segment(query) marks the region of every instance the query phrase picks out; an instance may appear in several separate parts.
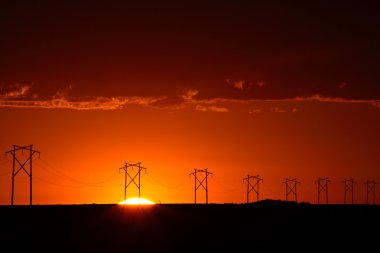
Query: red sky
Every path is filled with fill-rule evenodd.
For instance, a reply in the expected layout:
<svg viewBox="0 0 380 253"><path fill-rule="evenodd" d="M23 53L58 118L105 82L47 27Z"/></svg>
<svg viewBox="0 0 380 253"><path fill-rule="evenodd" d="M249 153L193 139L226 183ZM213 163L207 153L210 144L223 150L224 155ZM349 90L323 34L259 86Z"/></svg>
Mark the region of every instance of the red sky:
<svg viewBox="0 0 380 253"><path fill-rule="evenodd" d="M0 8L0 119L0 151L5 152L12 149L12 145L31 145L41 152L41 158L33 160L33 202L37 204L92 203L117 203L123 199L124 175L117 170L126 163L140 162L148 170L141 175L141 195L153 201L165 203L192 203L194 199L194 178L189 175L195 169L207 168L214 174L209 177L209 203L246 202L246 175L259 175L265 180L260 187L260 198L285 199L285 188L282 182L287 178L297 178L301 183L298 188L298 200L315 203L317 195L315 180L319 177L327 177L332 181L329 187L330 203L343 203L344 178L355 178L355 203L365 203L365 180L380 181L379 164L380 117L379 62L379 18L372 2L360 3L353 1L321 1L315 3L272 1L249 3L236 1L227 5L216 1L203 2L189 1L156 3L148 1L131 4L103 1L67 1L59 4L46 1L26 2L2 1ZM12 158L0 158L0 204L10 204ZM16 176L15 204L26 204L29 199L28 182L24 172ZM133 198L138 192L130 186L127 195ZM201 188L198 192L199 202L204 201L204 192Z"/></svg>

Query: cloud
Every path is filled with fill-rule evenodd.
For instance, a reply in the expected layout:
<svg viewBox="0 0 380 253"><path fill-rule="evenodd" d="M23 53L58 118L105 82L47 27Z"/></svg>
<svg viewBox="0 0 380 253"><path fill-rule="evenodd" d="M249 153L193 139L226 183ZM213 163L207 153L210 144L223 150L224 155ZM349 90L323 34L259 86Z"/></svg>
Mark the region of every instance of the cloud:
<svg viewBox="0 0 380 253"><path fill-rule="evenodd" d="M37 108L64 109L87 110L112 110L124 108L129 105L150 106L157 104L161 101L166 99L165 95L157 97L151 96L147 97L141 96L130 96L108 97L95 96L81 97L76 97L70 96L70 91L74 88L70 85L66 86L65 88L57 91L50 96L43 96L32 92L33 84L27 84L23 85L19 84L12 84L0 87L0 107L15 108Z"/></svg>
<svg viewBox="0 0 380 253"><path fill-rule="evenodd" d="M244 89L244 83L246 83L242 80L237 80L239 81L234 81L233 83L233 87L237 89L242 90Z"/></svg>
<svg viewBox="0 0 380 253"><path fill-rule="evenodd" d="M71 85L67 87L64 90L55 92L50 98L35 99L39 97L38 94L31 94L30 91L31 86L27 85L15 85L13 90L0 93L0 107L17 108L48 108L55 109L53 108L83 110L111 110L123 108L129 105L133 105L148 106L157 103L161 100L165 99L165 97L141 97L137 96L127 97L91 97L69 98L68 91L72 89Z"/></svg>
<svg viewBox="0 0 380 253"><path fill-rule="evenodd" d="M202 105L196 105L195 108L197 111L203 111L203 112L207 111L207 107Z"/></svg>
<svg viewBox="0 0 380 253"><path fill-rule="evenodd" d="M225 108L226 107L211 106L212 107L208 107L209 112L210 111L217 112L229 112L229 109Z"/></svg>
<svg viewBox="0 0 380 253"><path fill-rule="evenodd" d="M244 90L245 86L245 81L243 80L231 80L230 78L226 78L228 79L225 79L226 83L236 89L243 90Z"/></svg>
<svg viewBox="0 0 380 253"><path fill-rule="evenodd" d="M220 102L217 100L198 100L194 97L200 92L197 90L187 90L178 96L176 97L161 96L157 97L153 96L130 96L108 97L72 97L69 93L73 88L72 86L68 86L63 89L56 92L49 97L34 99L39 96L30 94L30 85L16 85L11 87L11 91L6 90L0 94L0 107L7 108L36 108L59 109L90 110L110 110L123 109L130 105L135 105L159 108L173 109L176 110L187 108L194 108L198 111L223 112L228 112L228 109L217 105Z"/></svg>
<svg viewBox="0 0 380 253"><path fill-rule="evenodd" d="M198 105L195 106L195 109L198 111L207 112L205 111L218 112L229 112L229 109L225 108L226 107L210 106L206 106L198 104Z"/></svg>
<svg viewBox="0 0 380 253"><path fill-rule="evenodd" d="M164 100L158 101L160 102L151 105L162 107L162 106L171 109L175 109L177 110L187 108L195 108L196 111L207 112L205 111L216 112L229 112L229 109L223 106L220 106L221 103L223 103L223 99L196 99L195 96L200 92L197 90L187 90L182 94L176 97L171 99L167 98Z"/></svg>
<svg viewBox="0 0 380 253"><path fill-rule="evenodd" d="M66 99L35 100L28 101L14 100L9 101L4 101L0 100L0 107L27 108L37 108L64 109L87 110L112 110L125 108L128 105L134 105L148 106L157 102L162 98L148 97L124 97L116 98L97 97L93 98L82 99L78 101L70 101Z"/></svg>
<svg viewBox="0 0 380 253"><path fill-rule="evenodd" d="M348 99L336 97L325 97L318 94L315 95L307 97L297 97L293 99L288 99L285 101L300 101L298 102L311 101L321 102L332 103L353 103L368 104L380 109L380 100L352 99Z"/></svg>
<svg viewBox="0 0 380 253"><path fill-rule="evenodd" d="M242 90L240 91L247 90L248 90L255 87L260 88L264 87L265 83L264 81L260 80L253 82L254 81L237 80L233 80L229 78L228 78L225 80L227 84L228 84L235 89Z"/></svg>
<svg viewBox="0 0 380 253"><path fill-rule="evenodd" d="M96 96L78 97L71 96L70 93L74 87L68 86L63 89L53 93L51 96L43 96L33 92L33 84L28 84L24 85L18 84L11 85L0 87L0 107L7 108L37 108L60 109L87 110L113 110L126 108L131 105L135 105L163 109L177 110L186 109L192 109L202 112L210 112L225 113L240 110L244 110L250 114L254 114L261 113L265 111L278 113L293 112L293 113L298 111L294 104L289 107L278 105L279 102L305 102L309 101L327 103L357 103L368 104L376 108L380 109L380 100L353 100L336 97L327 97L317 94L310 96L289 98L285 99L248 99L214 98L198 99L199 90L194 89L184 90L180 95L162 96L129 96L107 97ZM276 102L274 106L265 108L261 108L258 102Z"/></svg>
<svg viewBox="0 0 380 253"><path fill-rule="evenodd" d="M73 88L72 85L70 85L66 86L63 90L58 90L52 97L55 99L64 99L68 97L69 93Z"/></svg>
<svg viewBox="0 0 380 253"><path fill-rule="evenodd" d="M189 101L187 100L192 100L199 92L198 90L194 90L191 89L186 91L185 90L184 94L181 95L181 96L183 99Z"/></svg>
<svg viewBox="0 0 380 253"><path fill-rule="evenodd" d="M289 112L294 113L298 112L300 110L297 108L290 108L286 109L278 107L270 107L268 108L260 108L250 109L249 108L248 113L254 115L254 114L258 114L266 112L277 113L285 113Z"/></svg>
<svg viewBox="0 0 380 253"><path fill-rule="evenodd" d="M16 83L17 84L13 84L6 86L8 87L1 87L0 99L10 99L26 97L30 91L32 84L24 85Z"/></svg>
<svg viewBox="0 0 380 253"><path fill-rule="evenodd" d="M316 94L312 96L302 97L296 97L293 99L287 99L284 101L316 101L321 102L340 103L370 103L368 104L378 103L380 100L370 100L354 99L350 99L335 97L329 97L323 96L319 94Z"/></svg>

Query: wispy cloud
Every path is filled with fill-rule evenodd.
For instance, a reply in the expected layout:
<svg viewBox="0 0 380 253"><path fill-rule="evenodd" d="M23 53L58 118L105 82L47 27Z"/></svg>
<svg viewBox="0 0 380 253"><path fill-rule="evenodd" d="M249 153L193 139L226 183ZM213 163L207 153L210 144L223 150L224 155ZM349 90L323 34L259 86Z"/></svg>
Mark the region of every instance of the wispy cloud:
<svg viewBox="0 0 380 253"><path fill-rule="evenodd" d="M225 108L226 107L210 106L206 106L199 104L198 103L195 107L196 110L198 111L207 112L205 111L218 112L229 112L229 109Z"/></svg>
<svg viewBox="0 0 380 253"><path fill-rule="evenodd" d="M27 108L50 108L52 109L57 108L64 109L87 110L111 110L124 108L128 105L133 105L148 106L156 104L161 100L167 98L163 96L159 97L142 97L138 96L122 97L124 96L116 97L71 97L70 92L73 88L71 85L67 86L63 89L56 92L49 97L44 97L32 92L32 85L21 85L18 84L14 85L9 85L0 89L0 107Z"/></svg>
<svg viewBox="0 0 380 253"><path fill-rule="evenodd" d="M226 83L235 89L242 90L240 91L247 90L248 90L254 87L256 87L260 88L264 87L265 83L264 81L260 80L254 82L240 79L238 80L233 80L229 78L225 79Z"/></svg>
<svg viewBox="0 0 380 253"><path fill-rule="evenodd" d="M244 89L244 81L242 80L237 80L239 81L234 81L233 83L233 87L237 89L242 90Z"/></svg>
<svg viewBox="0 0 380 253"><path fill-rule="evenodd" d="M208 111L215 112L229 112L229 109L225 107L220 106L218 100L210 99L196 99L195 96L200 92L197 90L188 90L183 93L183 94L179 96L183 99L182 103L180 100L180 104L176 106L178 107L176 108L184 108L191 107L195 108L196 111L200 111L204 112Z"/></svg>
<svg viewBox="0 0 380 253"><path fill-rule="evenodd" d="M370 104L376 106L380 101L380 100L372 100L354 99L350 99L335 97L327 97L316 94L316 95L305 97L297 97L293 99L286 99L286 101L316 101L320 102L339 103L359 103Z"/></svg>
<svg viewBox="0 0 380 253"><path fill-rule="evenodd" d="M1 87L0 94L0 99L11 99L20 98L28 96L28 92L29 93L32 86L31 84L27 85L18 84L16 83L17 84L13 84L6 86L8 87Z"/></svg>
<svg viewBox="0 0 380 253"><path fill-rule="evenodd" d="M150 97L121 97L117 98L113 97L112 98L100 97L96 97L92 98L82 98L77 101L70 101L66 99L33 100L24 101L20 100L5 100L7 101L0 100L0 107L28 108L48 108L52 109L57 108L64 109L87 110L111 110L120 109L124 108L129 105L136 105L147 106L151 105L155 103L159 100L164 98Z"/></svg>
<svg viewBox="0 0 380 253"><path fill-rule="evenodd" d="M261 108L258 102L307 102L309 101L327 103L357 103L368 104L380 109L380 100L351 100L342 98L326 97L317 94L312 96L283 99L245 99L215 98L201 99L197 98L200 90L193 89L185 90L180 94L176 96L132 96L102 97L98 96L76 97L69 95L73 88L72 86L68 86L54 93L50 96L43 96L33 91L33 85L25 85L15 84L4 87L0 87L0 107L15 108L46 108L53 109L58 108L63 109L86 110L111 110L122 109L132 105L174 110L191 109L202 112L206 112L227 113L237 109L246 111L246 113L253 114L263 113L265 111L278 113L293 112L299 111L294 104L290 107L277 104L266 109Z"/></svg>
<svg viewBox="0 0 380 253"><path fill-rule="evenodd" d="M200 92L197 90L189 89L191 90L186 90L181 96L184 100L188 101L193 100L193 98Z"/></svg>
<svg viewBox="0 0 380 253"><path fill-rule="evenodd" d="M57 99L66 99L69 95L70 91L74 88L73 87L72 85L69 85L67 86L63 89L62 90L58 90L52 97L52 98Z"/></svg>
<svg viewBox="0 0 380 253"><path fill-rule="evenodd" d="M32 85L13 85L10 87L5 87L8 89L2 89L0 95L0 107L17 108L37 108L60 109L89 110L108 110L123 109L130 105L135 105L159 108L163 108L179 110L185 108L194 108L198 111L223 112L228 112L229 110L224 107L218 106L219 100L198 100L195 98L199 91L194 89L186 90L175 98L171 98L166 96L155 97L155 96L148 97L144 96L130 96L108 97L74 97L69 95L73 88L72 86L68 86L63 89L56 92L49 97L41 98L42 97L32 93L31 90Z"/></svg>

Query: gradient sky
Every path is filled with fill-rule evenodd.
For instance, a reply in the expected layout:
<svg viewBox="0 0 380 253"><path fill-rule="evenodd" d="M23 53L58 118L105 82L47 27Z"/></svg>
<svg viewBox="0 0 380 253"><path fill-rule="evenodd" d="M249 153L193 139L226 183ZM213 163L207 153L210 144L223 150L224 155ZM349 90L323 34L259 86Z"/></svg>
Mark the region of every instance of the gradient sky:
<svg viewBox="0 0 380 253"><path fill-rule="evenodd" d="M126 163L141 162L147 170L141 174L141 196L156 202L167 203L194 203L194 178L189 174L195 169L209 169L209 203L245 203L247 183L242 180L248 175L259 175L265 180L260 187L260 198L285 199L285 188L282 182L287 178L297 178L301 183L298 188L298 200L315 203L317 199L317 186L314 181L319 177L328 177L331 181L329 188L330 203L343 203L344 178L355 178L354 203L366 203L365 180L380 181L380 74L379 70L380 18L374 1L317 1L313 3L302 1L234 1L227 3L215 1L145 1L136 2L95 1L0 1L0 152L12 150L12 145L31 145L41 152L41 158L33 159L33 200L34 204L115 203L123 200L124 175L118 169ZM12 156L0 158L0 204L10 204ZM29 200L29 180L23 173L16 176L15 204L27 204ZM131 186L126 197L136 197L137 189ZM198 202L205 202L203 188L198 191Z"/></svg>

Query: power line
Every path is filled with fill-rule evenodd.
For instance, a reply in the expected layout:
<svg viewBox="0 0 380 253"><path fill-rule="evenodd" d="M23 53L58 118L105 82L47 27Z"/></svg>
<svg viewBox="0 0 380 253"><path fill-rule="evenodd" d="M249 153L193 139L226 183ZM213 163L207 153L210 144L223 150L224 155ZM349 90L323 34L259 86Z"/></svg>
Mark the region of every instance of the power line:
<svg viewBox="0 0 380 253"><path fill-rule="evenodd" d="M210 172L209 172L207 168L202 170L198 169L194 169L194 172L193 172L188 175L194 175L195 181L195 205L197 202L197 191L200 186L205 190L206 196L206 204L208 204L208 183L207 179L209 175L214 174ZM203 179L201 181L198 177L197 173L200 173L204 175ZM205 185L203 184L204 182L205 184Z"/></svg>
<svg viewBox="0 0 380 253"><path fill-rule="evenodd" d="M123 170L125 171L124 194L124 200L126 201L127 190L128 186L133 182L138 189L139 198L140 200L141 180L141 172L142 170L146 170L146 168L142 167L140 162L134 164L128 163L126 162L124 166L118 169L120 170L118 171ZM128 170L131 169L132 171L134 167L138 168L138 171L132 176ZM130 178L130 182L128 184L127 181L128 176ZM138 177L138 182L135 181L136 177Z"/></svg>
<svg viewBox="0 0 380 253"><path fill-rule="evenodd" d="M247 181L247 203L249 203L249 194L252 190L253 191L256 193L257 201L259 201L259 182L264 180L258 176L260 175L253 176L249 175L247 175L247 177L243 179L243 183L245 181ZM250 182L253 181L252 183Z"/></svg>
<svg viewBox="0 0 380 253"><path fill-rule="evenodd" d="M20 171L24 171L28 176L30 180L30 205L32 205L32 161L33 155L37 153L40 157L40 152L36 150L33 149L33 145L25 146L21 146L13 145L13 150L12 150L5 152L6 155L11 154L13 158L12 169L12 183L11 200L11 204L13 207L14 199L14 181L16 176ZM29 157L23 163L18 159L17 154L21 151L23 155L23 150L29 151ZM29 170L26 169L25 166L28 162L29 166ZM16 161L19 166L19 167L16 171Z"/></svg>
<svg viewBox="0 0 380 253"><path fill-rule="evenodd" d="M73 183L89 186L98 186L105 183L114 181L118 180L118 177L114 176L108 178L104 180L96 182L87 182L79 180L73 177L68 175L57 169L52 165L45 160L45 161L42 159L40 159L44 164L37 163L37 166L41 167L43 170L57 177L70 182L75 182Z"/></svg>
<svg viewBox="0 0 380 253"><path fill-rule="evenodd" d="M295 178L293 179L287 179L283 182L286 186L286 199L288 202L288 197L290 194L294 194L295 200L297 203L297 184L301 183Z"/></svg>
<svg viewBox="0 0 380 253"><path fill-rule="evenodd" d="M227 188L226 189L226 185L229 184L225 182L227 181L222 182L224 181L219 181L219 177L218 179L217 177L213 179L214 184L217 186L219 186L213 191L218 192L237 192L241 191L238 189L241 187L236 187L238 186L231 188L233 187Z"/></svg>
<svg viewBox="0 0 380 253"><path fill-rule="evenodd" d="M343 180L344 186L344 204L346 204L347 200L346 202L347 194L350 193L351 195L351 204L354 204L354 183L355 183L353 179L345 179Z"/></svg>
<svg viewBox="0 0 380 253"><path fill-rule="evenodd" d="M59 187L66 188L82 188L86 186L81 185L78 186L66 185L53 182L38 176L34 176L35 178L36 179L46 184L48 184Z"/></svg>
<svg viewBox="0 0 380 253"><path fill-rule="evenodd" d="M146 181L150 181L151 182L159 187L164 188L171 189L186 188L186 185L182 184L184 183L179 183L175 185L171 185L165 184L161 182L155 178L151 176L148 177L150 178L146 178Z"/></svg>
<svg viewBox="0 0 380 253"><path fill-rule="evenodd" d="M320 204L320 194L323 192L325 192L325 196L326 204L328 204L328 183L331 181L327 179L329 178L319 178L315 181L318 185L318 192L317 203Z"/></svg>
<svg viewBox="0 0 380 253"><path fill-rule="evenodd" d="M366 186L366 204L369 204L369 195L372 194L373 202L374 206L375 204L375 187L377 183L373 180L368 180L365 182Z"/></svg>

